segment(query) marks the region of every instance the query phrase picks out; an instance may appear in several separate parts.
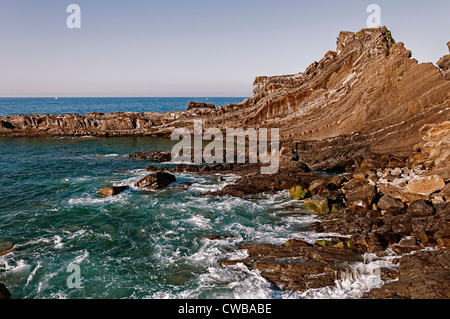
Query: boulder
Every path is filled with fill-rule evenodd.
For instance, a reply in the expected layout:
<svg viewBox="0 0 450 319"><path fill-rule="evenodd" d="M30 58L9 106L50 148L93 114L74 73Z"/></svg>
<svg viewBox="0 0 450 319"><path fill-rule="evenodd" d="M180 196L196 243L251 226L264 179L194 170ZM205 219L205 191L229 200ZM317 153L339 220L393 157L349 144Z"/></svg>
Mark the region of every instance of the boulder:
<svg viewBox="0 0 450 319"><path fill-rule="evenodd" d="M406 188L408 192L417 194L428 195L441 190L445 187L445 182L440 176L436 175L430 176L417 176L412 180L408 184Z"/></svg>
<svg viewBox="0 0 450 319"><path fill-rule="evenodd" d="M448 183L440 192L435 195L438 196L443 197L447 199L448 198L450 198L450 183Z"/></svg>
<svg viewBox="0 0 450 319"><path fill-rule="evenodd" d="M105 197L107 197L114 196L119 194L129 188L127 187L129 186L111 186L102 189L97 193Z"/></svg>
<svg viewBox="0 0 450 319"><path fill-rule="evenodd" d="M367 210L371 209L376 196L375 187L368 184L367 184L351 189L347 189L345 194L346 204L349 209L354 210Z"/></svg>
<svg viewBox="0 0 450 319"><path fill-rule="evenodd" d="M298 186L296 186L290 189L290 194L291 198L296 200L300 200L304 199L307 194L308 194L308 190L303 188L304 187Z"/></svg>
<svg viewBox="0 0 450 319"><path fill-rule="evenodd" d="M332 177L328 184L328 188L331 189L336 189L340 188L341 185L347 180L344 176L340 175L337 175Z"/></svg>
<svg viewBox="0 0 450 319"><path fill-rule="evenodd" d="M316 195L311 198L306 200L305 201L305 207L306 209L314 212L317 214L321 214L329 212L328 200L325 198L321 196Z"/></svg>
<svg viewBox="0 0 450 319"><path fill-rule="evenodd" d="M311 182L308 189L309 191L312 195L316 195L318 194L327 187L328 183L326 181L319 179L318 179Z"/></svg>
<svg viewBox="0 0 450 319"><path fill-rule="evenodd" d="M423 199L426 200L430 197L426 195L411 193L407 191L406 187L402 187L397 185L387 184L378 184L378 189L379 193L386 195L388 195L401 201L407 204L409 204L417 200Z"/></svg>
<svg viewBox="0 0 450 319"><path fill-rule="evenodd" d="M434 214L435 210L431 203L425 200L418 200L411 203L411 204L407 209L407 211L410 215L415 216L430 216Z"/></svg>
<svg viewBox="0 0 450 319"><path fill-rule="evenodd" d="M161 189L166 187L172 183L176 181L176 177L173 175L169 173L165 172L157 172L150 174L138 181L135 185L136 187L154 189Z"/></svg>
<svg viewBox="0 0 450 319"><path fill-rule="evenodd" d="M398 199L392 197L388 195L383 195L380 199L377 204L377 207L383 210L396 210L403 209L405 205L405 204Z"/></svg>

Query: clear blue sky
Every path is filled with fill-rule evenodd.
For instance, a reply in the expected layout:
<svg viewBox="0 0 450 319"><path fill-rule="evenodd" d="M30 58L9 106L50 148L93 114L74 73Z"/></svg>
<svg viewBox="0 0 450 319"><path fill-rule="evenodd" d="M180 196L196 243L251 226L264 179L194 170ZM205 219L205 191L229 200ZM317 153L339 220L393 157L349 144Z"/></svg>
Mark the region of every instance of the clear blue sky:
<svg viewBox="0 0 450 319"><path fill-rule="evenodd" d="M366 27L367 7L372 2L381 6L381 23L390 29L395 39L404 43L419 62L437 62L440 57L449 53L446 44L450 39L450 0L396 0L371 1L357 0L329 1L271 0L166 0L162 1L136 0L0 0L0 96L247 96L251 96L253 79L259 75L279 75L303 72L309 64L320 59L327 51L336 49L336 38L341 30L356 31ZM68 29L66 8L71 2L81 6L81 29Z"/></svg>

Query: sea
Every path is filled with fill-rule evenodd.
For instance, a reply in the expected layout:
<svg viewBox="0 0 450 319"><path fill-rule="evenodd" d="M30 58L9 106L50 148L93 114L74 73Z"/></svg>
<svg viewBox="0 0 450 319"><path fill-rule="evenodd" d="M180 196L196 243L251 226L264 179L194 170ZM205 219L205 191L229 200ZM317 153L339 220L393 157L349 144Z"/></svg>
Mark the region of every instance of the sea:
<svg viewBox="0 0 450 319"><path fill-rule="evenodd" d="M200 176L193 173L175 173L177 180L174 185L185 182L193 183L187 189L172 187L154 191L136 188L134 184L149 173L145 169L146 165L173 167L175 163L157 163L136 161L125 156L136 151L151 150L170 150L174 142L169 139L150 137L85 138L61 137L0 137L0 243L13 242L16 251L0 257L0 282L5 284L15 299L309 299L360 298L369 290L383 283L376 270L380 267L393 267L389 260L367 254L366 261L349 265L352 270L332 287L311 290L301 293L283 291L274 286L255 271L242 264L226 267L219 264L219 259L241 259L246 257L246 251L237 249L241 243L268 243L280 245L294 237L311 243L336 234L319 234L310 232L307 227L317 218L304 209L304 202L290 199L289 192L267 193L249 197L206 197L201 194L219 190L239 178L234 174L224 175ZM217 106L240 102L246 97L226 98L201 97L173 98L0 98L0 115L23 114L75 113L131 111L140 112L163 112L185 110L189 101L213 103ZM118 196L104 198L96 193L101 189L112 185L130 187ZM287 214L286 206L297 206L296 214ZM207 239L204 235L220 235L222 239Z"/></svg>

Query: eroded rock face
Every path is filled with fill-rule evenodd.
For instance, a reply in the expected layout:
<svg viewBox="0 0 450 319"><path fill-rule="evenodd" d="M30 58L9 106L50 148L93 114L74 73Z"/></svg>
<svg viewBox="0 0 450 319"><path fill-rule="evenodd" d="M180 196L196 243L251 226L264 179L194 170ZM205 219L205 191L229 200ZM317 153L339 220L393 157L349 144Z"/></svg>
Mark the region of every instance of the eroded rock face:
<svg viewBox="0 0 450 319"><path fill-rule="evenodd" d="M446 58L440 64L441 69L429 63L419 64L401 42L396 43L387 28L364 29L358 32L341 32L338 37L336 51L328 51L320 61L312 63L304 72L291 75L268 77L257 77L254 83L253 97L238 104L232 104L216 108L192 102L188 111L163 113L122 113L104 114L100 113L55 115L20 115L0 117L0 136L44 135L57 136L108 136L141 135L170 136L174 128L187 127L192 129L193 119L203 119L205 128L218 127L225 133L226 127L272 127L280 129L280 140L285 150L283 154L302 162L314 170L353 166L367 158L376 158L396 154L408 159L414 157L416 162L423 161L425 165L440 167L436 175L448 174L448 142L440 143L449 131L448 125L442 125L442 120L450 118L450 81L444 77L443 70L447 70Z"/></svg>

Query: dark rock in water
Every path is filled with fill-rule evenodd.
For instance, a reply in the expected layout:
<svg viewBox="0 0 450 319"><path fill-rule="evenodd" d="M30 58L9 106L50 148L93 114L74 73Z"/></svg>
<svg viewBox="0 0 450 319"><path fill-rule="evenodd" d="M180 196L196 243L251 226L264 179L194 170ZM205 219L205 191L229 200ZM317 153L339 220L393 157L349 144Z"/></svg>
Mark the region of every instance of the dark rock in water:
<svg viewBox="0 0 450 319"><path fill-rule="evenodd" d="M11 294L4 284L2 283L0 283L0 299L9 299L11 298Z"/></svg>
<svg viewBox="0 0 450 319"><path fill-rule="evenodd" d="M127 155L127 157L132 158L138 160L154 161L159 162L167 162L171 160L171 152L169 151L140 151L132 154Z"/></svg>
<svg viewBox="0 0 450 319"><path fill-rule="evenodd" d="M204 235L201 237L211 240L220 240L234 238L236 237L232 235Z"/></svg>
<svg viewBox="0 0 450 319"><path fill-rule="evenodd" d="M135 185L136 187L154 189L159 189L167 187L167 186L176 181L176 177L173 175L169 173L163 172L157 172L148 175L142 179L138 181Z"/></svg>
<svg viewBox="0 0 450 319"><path fill-rule="evenodd" d="M0 256L2 256L14 251L15 251L14 244L11 242L3 240L0 239Z"/></svg>
<svg viewBox="0 0 450 319"><path fill-rule="evenodd" d="M192 182L183 182L175 186L175 188L185 189L193 184Z"/></svg>
<svg viewBox="0 0 450 319"><path fill-rule="evenodd" d="M411 203L411 205L407 208L407 212L413 216L430 216L434 214L435 210L431 203L425 200L418 200Z"/></svg>
<svg viewBox="0 0 450 319"><path fill-rule="evenodd" d="M129 188L127 187L129 186L110 186L112 187L107 187L100 190L98 193L99 194L105 197L107 197L114 196L119 194Z"/></svg>

